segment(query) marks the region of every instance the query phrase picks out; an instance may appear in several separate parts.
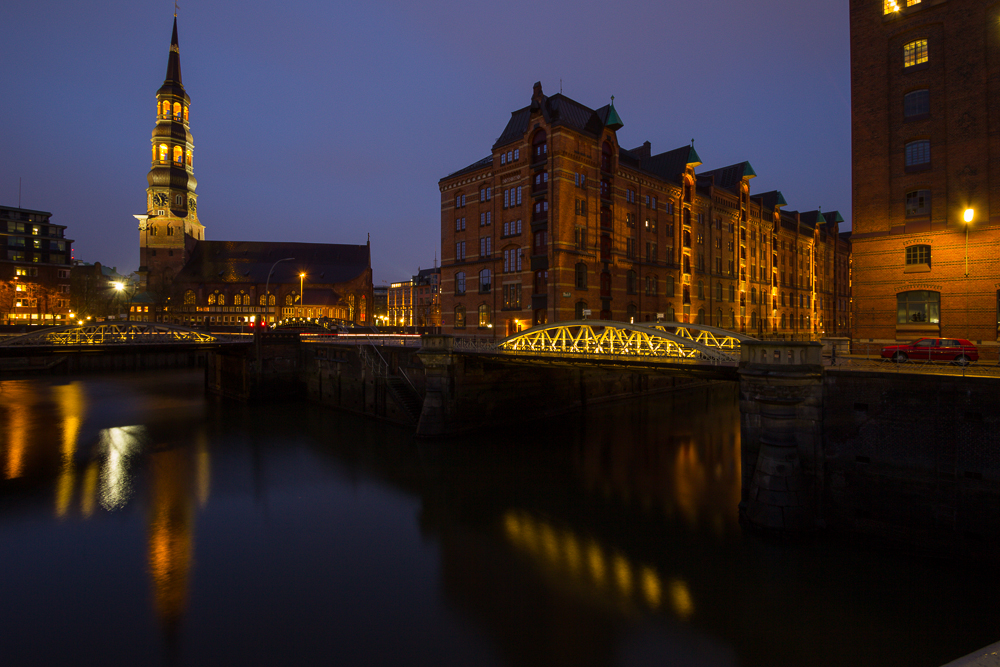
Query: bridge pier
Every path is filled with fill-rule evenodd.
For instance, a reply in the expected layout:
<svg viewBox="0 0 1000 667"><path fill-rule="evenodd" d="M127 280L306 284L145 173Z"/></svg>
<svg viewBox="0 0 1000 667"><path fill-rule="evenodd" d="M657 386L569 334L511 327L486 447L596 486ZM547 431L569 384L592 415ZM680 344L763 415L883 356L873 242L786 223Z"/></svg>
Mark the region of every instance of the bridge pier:
<svg viewBox="0 0 1000 667"><path fill-rule="evenodd" d="M822 465L823 376L821 365L822 347L819 343L744 341L741 348L740 377L741 440L742 446L742 497L740 505L740 518L756 528L785 533L800 533L816 529L821 523Z"/></svg>

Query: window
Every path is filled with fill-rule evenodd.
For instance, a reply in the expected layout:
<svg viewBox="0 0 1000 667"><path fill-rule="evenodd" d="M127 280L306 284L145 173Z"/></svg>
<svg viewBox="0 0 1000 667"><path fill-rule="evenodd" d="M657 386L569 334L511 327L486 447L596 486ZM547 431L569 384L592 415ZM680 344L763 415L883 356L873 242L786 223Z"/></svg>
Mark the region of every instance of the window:
<svg viewBox="0 0 1000 667"><path fill-rule="evenodd" d="M697 286L697 294L699 299L705 299L704 292L704 285L703 281L698 281Z"/></svg>
<svg viewBox="0 0 1000 667"><path fill-rule="evenodd" d="M503 271L506 273L522 271L522 255L519 247L504 249L503 258Z"/></svg>
<svg viewBox="0 0 1000 667"><path fill-rule="evenodd" d="M575 285L576 289L587 289L587 268L585 263L580 262L575 265Z"/></svg>
<svg viewBox="0 0 1000 667"><path fill-rule="evenodd" d="M491 219L491 212L485 212L480 214L480 226L487 226L491 225L492 220Z"/></svg>
<svg viewBox="0 0 1000 667"><path fill-rule="evenodd" d="M927 62L928 60L928 45L926 39L922 39L911 42L904 45L904 67L909 67Z"/></svg>
<svg viewBox="0 0 1000 667"><path fill-rule="evenodd" d="M463 272L457 272L455 275L455 292L456 296L460 296L465 294L466 290L466 274Z"/></svg>
<svg viewBox="0 0 1000 667"><path fill-rule="evenodd" d="M508 310L521 308L521 283L503 284L503 308Z"/></svg>
<svg viewBox="0 0 1000 667"><path fill-rule="evenodd" d="M466 241L461 241L456 243L456 261L464 261L466 257Z"/></svg>
<svg viewBox="0 0 1000 667"><path fill-rule="evenodd" d="M629 270L627 273L627 281L626 286L628 294L636 294L638 289L637 273L633 270Z"/></svg>
<svg viewBox="0 0 1000 667"><path fill-rule="evenodd" d="M665 290L664 294L669 297L675 296L675 285L673 276L668 275L665 279Z"/></svg>
<svg viewBox="0 0 1000 667"><path fill-rule="evenodd" d="M466 326L466 316L465 318L466 311L464 306L460 305L455 307L455 320L454 327L460 329L464 329Z"/></svg>
<svg viewBox="0 0 1000 667"><path fill-rule="evenodd" d="M195 294L193 290L188 290L184 292L183 301L184 305L195 305Z"/></svg>
<svg viewBox="0 0 1000 667"><path fill-rule="evenodd" d="M929 115L929 91L925 89L910 92L904 96L904 118L914 118Z"/></svg>
<svg viewBox="0 0 1000 667"><path fill-rule="evenodd" d="M929 245L913 245L905 248L905 265L917 265L930 264L931 248Z"/></svg>
<svg viewBox="0 0 1000 667"><path fill-rule="evenodd" d="M544 130L539 130L534 136L532 143L532 162L538 162L547 159L547 149L546 134Z"/></svg>
<svg viewBox="0 0 1000 667"><path fill-rule="evenodd" d="M480 253L481 257L489 257L491 254L491 237L480 237Z"/></svg>
<svg viewBox="0 0 1000 667"><path fill-rule="evenodd" d="M930 140L918 140L910 142L905 145L905 163L906 167L911 167L918 166L930 163Z"/></svg>
<svg viewBox="0 0 1000 667"><path fill-rule="evenodd" d="M586 200L580 199L575 199L575 211L576 215L586 216L587 211Z"/></svg>
<svg viewBox="0 0 1000 667"><path fill-rule="evenodd" d="M910 291L897 294L897 324L916 323L926 323L939 324L940 298L940 293L933 291Z"/></svg>
<svg viewBox="0 0 1000 667"><path fill-rule="evenodd" d="M736 294L735 285L730 283L729 287L728 302L735 302Z"/></svg>
<svg viewBox="0 0 1000 667"><path fill-rule="evenodd" d="M930 215L930 198L931 192L928 190L917 190L906 193L906 217L919 216Z"/></svg>
<svg viewBox="0 0 1000 667"><path fill-rule="evenodd" d="M481 304L478 309L479 323L479 328L491 328L491 314L489 305L485 304Z"/></svg>
<svg viewBox="0 0 1000 667"><path fill-rule="evenodd" d="M587 229L583 227L577 227L575 230L575 247L579 250L587 250Z"/></svg>
<svg viewBox="0 0 1000 667"><path fill-rule="evenodd" d="M456 231L464 231L466 228L466 220L463 216L459 218L456 218Z"/></svg>
<svg viewBox="0 0 1000 667"><path fill-rule="evenodd" d="M491 289L491 273L490 269L482 269L479 274L479 293L488 293Z"/></svg>
<svg viewBox="0 0 1000 667"><path fill-rule="evenodd" d="M543 255L547 254L547 233L543 230L539 230L534 233L534 244L533 255Z"/></svg>
<svg viewBox="0 0 1000 667"><path fill-rule="evenodd" d="M646 285L645 289L646 295L653 296L657 294L658 282L657 277L653 275L646 276Z"/></svg>
<svg viewBox="0 0 1000 667"><path fill-rule="evenodd" d="M646 262L657 262L657 244L652 242L646 242Z"/></svg>

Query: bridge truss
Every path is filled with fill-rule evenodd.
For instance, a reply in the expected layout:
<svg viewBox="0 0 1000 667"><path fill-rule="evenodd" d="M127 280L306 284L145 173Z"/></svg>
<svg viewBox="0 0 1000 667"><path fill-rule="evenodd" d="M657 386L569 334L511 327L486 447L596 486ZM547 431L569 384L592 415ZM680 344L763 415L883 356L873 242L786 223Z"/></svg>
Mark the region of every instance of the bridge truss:
<svg viewBox="0 0 1000 667"><path fill-rule="evenodd" d="M513 335L500 342L497 347L499 351L516 355L536 355L609 360L623 359L698 362L713 364L731 364L739 361L741 341L754 339L717 328L677 323L663 323L652 326L597 320L576 320L547 325L540 325Z"/></svg>
<svg viewBox="0 0 1000 667"><path fill-rule="evenodd" d="M123 322L59 327L45 329L0 341L0 347L41 346L107 346L116 345L217 343L223 341L223 337L205 332L175 325L141 322Z"/></svg>

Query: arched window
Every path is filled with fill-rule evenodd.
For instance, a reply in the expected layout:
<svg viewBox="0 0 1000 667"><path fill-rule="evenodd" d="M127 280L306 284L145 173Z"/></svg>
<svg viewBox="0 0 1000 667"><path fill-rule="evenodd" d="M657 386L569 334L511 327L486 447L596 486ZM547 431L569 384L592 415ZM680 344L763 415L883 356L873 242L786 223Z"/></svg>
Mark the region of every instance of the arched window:
<svg viewBox="0 0 1000 667"><path fill-rule="evenodd" d="M148 230L150 236L154 236L157 235L157 229L155 225L150 225Z"/></svg>
<svg viewBox="0 0 1000 667"><path fill-rule="evenodd" d="M355 298L353 294L349 294L348 297L348 318L351 322L355 322Z"/></svg>
<svg viewBox="0 0 1000 667"><path fill-rule="evenodd" d="M260 294L258 301L258 305L264 306L268 304L266 304L267 296L262 294L261 296Z"/></svg>
<svg viewBox="0 0 1000 667"><path fill-rule="evenodd" d="M634 303L630 302L627 306L626 311L626 315L630 323L635 323L635 319L637 315L637 308Z"/></svg>
<svg viewBox="0 0 1000 667"><path fill-rule="evenodd" d="M218 305L223 306L225 305L225 294L218 294Z"/></svg>
<svg viewBox="0 0 1000 667"><path fill-rule="evenodd" d="M731 302L735 302L736 294L735 285L730 283L729 288L729 296L728 301Z"/></svg>
<svg viewBox="0 0 1000 667"><path fill-rule="evenodd" d="M930 145L930 140L917 140L905 144L905 165L907 168L916 167L929 164L931 160Z"/></svg>
<svg viewBox="0 0 1000 667"><path fill-rule="evenodd" d="M781 316L780 325L781 329L785 329L787 325L786 324L786 314L782 312Z"/></svg>
<svg viewBox="0 0 1000 667"><path fill-rule="evenodd" d="M186 105L183 109L183 114L184 122L187 123L189 122L189 109Z"/></svg>
<svg viewBox="0 0 1000 667"><path fill-rule="evenodd" d="M276 305L276 295L272 294L268 296L268 305L272 306Z"/></svg>
<svg viewBox="0 0 1000 667"><path fill-rule="evenodd" d="M665 295L670 297L675 296L675 287L674 278L672 275L668 275L665 280Z"/></svg>
<svg viewBox="0 0 1000 667"><path fill-rule="evenodd" d="M208 296L208 305L215 305L217 301L217 294L213 293Z"/></svg>
<svg viewBox="0 0 1000 667"><path fill-rule="evenodd" d="M611 144L607 141L605 141L602 146L601 161L601 170L608 173L612 173L612 161L613 153Z"/></svg>
<svg viewBox="0 0 1000 667"><path fill-rule="evenodd" d="M193 167L193 158L192 151L187 149L186 154L186 162L188 167Z"/></svg>
<svg viewBox="0 0 1000 667"><path fill-rule="evenodd" d="M703 325L705 324L705 311L703 308L699 308L697 315L697 319L696 323Z"/></svg>
<svg viewBox="0 0 1000 667"><path fill-rule="evenodd" d="M897 293L897 324L927 323L940 324L940 293L935 291L927 291L920 290Z"/></svg>
<svg viewBox="0 0 1000 667"><path fill-rule="evenodd" d="M184 203L184 199L183 195L179 194L175 195L175 206L179 208L179 207L183 207Z"/></svg>
<svg viewBox="0 0 1000 667"><path fill-rule="evenodd" d="M575 315L574 319L579 320L584 319L584 315L583 311L587 308L585 301L580 300L576 302L575 307Z"/></svg>
<svg viewBox="0 0 1000 667"><path fill-rule="evenodd" d="M173 159L174 163L183 164L183 149L179 146L174 146L173 151Z"/></svg>
<svg viewBox="0 0 1000 667"><path fill-rule="evenodd" d="M367 302L366 295L361 295L359 299L359 321L363 324L366 320L366 304Z"/></svg>
<svg viewBox="0 0 1000 667"><path fill-rule="evenodd" d="M586 263L580 262L575 265L575 285L577 289L587 289L587 268Z"/></svg>
<svg viewBox="0 0 1000 667"><path fill-rule="evenodd" d="M535 134L532 140L532 162L538 162L547 159L547 136L544 130L539 129Z"/></svg>
<svg viewBox="0 0 1000 667"><path fill-rule="evenodd" d="M466 274L463 272L457 272L455 275L455 292L456 296L463 296L466 292Z"/></svg>
<svg viewBox="0 0 1000 667"><path fill-rule="evenodd" d="M183 301L184 305L194 305L196 302L196 298L195 294L193 290L187 290L184 294Z"/></svg>
<svg viewBox="0 0 1000 667"><path fill-rule="evenodd" d="M293 293L290 293L285 295L285 306L292 306L295 302L295 297Z"/></svg>
<svg viewBox="0 0 1000 667"><path fill-rule="evenodd" d="M175 120L181 120L182 116L182 105L178 102L173 103L173 116Z"/></svg>
<svg viewBox="0 0 1000 667"><path fill-rule="evenodd" d="M716 286L716 300L722 301L723 297L723 287L721 282L718 282ZM721 315L719 319L721 323Z"/></svg>
<svg viewBox="0 0 1000 667"><path fill-rule="evenodd" d="M236 294L234 297L234 305L238 306L242 306L243 300L242 294Z"/></svg>
<svg viewBox="0 0 1000 667"><path fill-rule="evenodd" d="M716 314L716 318L715 325L720 327L724 326L723 321L723 312L721 308L718 308Z"/></svg>
<svg viewBox="0 0 1000 667"><path fill-rule="evenodd" d="M756 331L757 327L757 314L755 310L751 312L751 329Z"/></svg>
<svg viewBox="0 0 1000 667"><path fill-rule="evenodd" d="M455 306L455 328L462 329L466 328L466 311L465 306L461 305Z"/></svg>
<svg viewBox="0 0 1000 667"><path fill-rule="evenodd" d="M159 162L164 163L168 162L169 158L168 155L168 146L164 144L159 144Z"/></svg>
<svg viewBox="0 0 1000 667"><path fill-rule="evenodd" d="M757 302L757 291L755 287L751 289L751 304L756 304Z"/></svg>
<svg viewBox="0 0 1000 667"><path fill-rule="evenodd" d="M699 280L697 284L697 293L699 299L705 299L704 292L704 286L703 281ZM698 323L703 323L702 321Z"/></svg>
<svg viewBox="0 0 1000 667"><path fill-rule="evenodd" d="M478 309L478 315L479 321L478 328L489 328L491 324L490 310L490 306L486 304L481 304Z"/></svg>
<svg viewBox="0 0 1000 667"><path fill-rule="evenodd" d="M169 118L170 114L170 102L165 100L162 104L162 116L165 118Z"/></svg>
<svg viewBox="0 0 1000 667"><path fill-rule="evenodd" d="M629 270L627 274L627 294L636 294L638 289L637 282L637 273L633 270Z"/></svg>
<svg viewBox="0 0 1000 667"><path fill-rule="evenodd" d="M676 321L675 311L672 305L668 305L665 315L666 317L666 321L672 322Z"/></svg>
<svg viewBox="0 0 1000 667"><path fill-rule="evenodd" d="M491 270L487 268L480 271L479 274L479 293L487 293L491 291Z"/></svg>

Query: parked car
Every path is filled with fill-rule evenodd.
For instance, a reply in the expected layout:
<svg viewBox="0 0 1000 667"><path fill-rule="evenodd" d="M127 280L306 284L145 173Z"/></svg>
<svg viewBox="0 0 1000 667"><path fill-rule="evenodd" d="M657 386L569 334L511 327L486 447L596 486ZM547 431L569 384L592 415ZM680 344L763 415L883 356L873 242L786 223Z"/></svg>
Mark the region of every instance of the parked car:
<svg viewBox="0 0 1000 667"><path fill-rule="evenodd" d="M897 362L901 362L909 360L920 361L945 361L962 365L979 360L978 349L970 341L963 339L933 338L921 338L911 343L883 347L881 351L881 357Z"/></svg>

